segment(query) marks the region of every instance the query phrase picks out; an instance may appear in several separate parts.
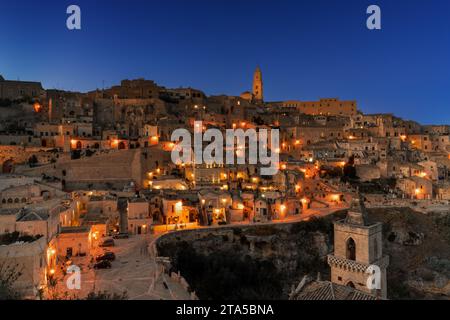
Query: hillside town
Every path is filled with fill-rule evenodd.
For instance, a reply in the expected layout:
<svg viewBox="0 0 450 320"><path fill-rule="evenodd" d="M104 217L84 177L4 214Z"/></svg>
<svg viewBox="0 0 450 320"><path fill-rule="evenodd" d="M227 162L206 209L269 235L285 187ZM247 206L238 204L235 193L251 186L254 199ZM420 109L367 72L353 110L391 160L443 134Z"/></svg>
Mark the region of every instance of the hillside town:
<svg viewBox="0 0 450 320"><path fill-rule="evenodd" d="M163 235L197 229L213 230L242 225L267 225L306 221L342 210L349 210L348 218L335 224L335 253L328 256L333 278L321 287L333 283L364 291L358 298L386 298L386 274L389 260L381 252L381 225L366 222L366 208L409 207L424 214L430 211L448 210L450 203L450 124L424 125L389 114L366 114L357 101L334 98L319 98L315 101L265 101L262 69L257 67L246 91L236 95L207 95L202 90L188 87L167 88L147 79L122 80L118 85L82 93L43 88L40 82L6 80L0 75L0 272L15 274L12 286L23 298L36 299L81 298L100 290L109 294L124 294L131 299L196 299L195 292L187 292L188 285L181 275L165 273L168 262L154 252L154 241ZM174 163L170 155L179 142L171 139L175 130L184 128L193 134L200 120L202 133L212 128L223 133L228 129L279 130L279 147L269 149L279 157L277 174L262 175L263 164L241 163L236 164L185 162ZM383 264L383 287L377 296L360 286L347 268L359 268L379 260ZM365 262L359 261L354 243L346 243L354 254L345 255L345 242L351 227L361 231L356 241L366 241L364 234L375 242L368 242L366 250L371 252ZM81 289L71 290L65 287L74 265L82 269ZM299 288L290 298L303 299L309 296ZM242 150L231 150L249 157L249 145Z"/></svg>

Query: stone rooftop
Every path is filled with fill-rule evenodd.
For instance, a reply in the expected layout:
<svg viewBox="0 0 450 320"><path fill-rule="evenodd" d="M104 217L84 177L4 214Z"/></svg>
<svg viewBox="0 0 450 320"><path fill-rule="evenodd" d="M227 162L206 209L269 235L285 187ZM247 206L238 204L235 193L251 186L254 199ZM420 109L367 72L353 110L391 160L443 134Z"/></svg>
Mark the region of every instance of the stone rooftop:
<svg viewBox="0 0 450 320"><path fill-rule="evenodd" d="M329 281L313 281L306 285L297 293L291 296L289 300L377 300L377 297L363 292L347 286L338 285L333 283Z"/></svg>

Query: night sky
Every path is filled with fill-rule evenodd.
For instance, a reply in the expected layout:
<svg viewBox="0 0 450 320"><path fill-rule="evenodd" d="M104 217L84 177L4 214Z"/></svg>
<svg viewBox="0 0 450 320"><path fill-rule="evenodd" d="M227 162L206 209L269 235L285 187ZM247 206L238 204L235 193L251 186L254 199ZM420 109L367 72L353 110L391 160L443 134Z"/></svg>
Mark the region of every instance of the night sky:
<svg viewBox="0 0 450 320"><path fill-rule="evenodd" d="M342 99L356 99L362 111L368 113L388 112L423 123L450 124L450 1L446 0L327 0L300 1L296 0L190 0L152 0L106 1L98 0L46 1L0 0L0 73L7 79L16 79L41 81L45 88L86 91L116 84L122 79L144 77L167 87L189 86L203 90L208 94L222 94L237 95L251 88L252 74L258 64L262 69L265 88L265 101L294 99L315 100L321 97L338 97ZM66 7L71 4L80 5L82 13L82 31L69 31L66 27ZM371 31L366 28L366 8L371 4L380 5L382 12L382 31Z"/></svg>

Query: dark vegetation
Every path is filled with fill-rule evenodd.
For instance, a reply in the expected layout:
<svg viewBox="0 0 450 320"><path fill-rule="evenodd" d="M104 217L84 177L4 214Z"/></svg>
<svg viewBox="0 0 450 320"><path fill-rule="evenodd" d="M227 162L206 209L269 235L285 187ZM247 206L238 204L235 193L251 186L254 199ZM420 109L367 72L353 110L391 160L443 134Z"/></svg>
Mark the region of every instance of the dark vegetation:
<svg viewBox="0 0 450 320"><path fill-rule="evenodd" d="M224 251L220 250L209 255L205 255L197 252L188 242L182 242L174 262L176 269L183 270L183 275L193 287L201 299L210 299L214 300L225 299L276 299L281 296L282 288L279 280L280 276L272 263L268 261L257 261L248 256L241 257L239 252L229 250Z"/></svg>
<svg viewBox="0 0 450 320"><path fill-rule="evenodd" d="M281 228L277 226L266 225L242 229L243 228L233 228L233 239L222 235L209 235L209 241L218 244L206 252L198 247L191 241L173 241L158 245L158 251L161 256L171 256L173 271L180 271L200 299L224 300L251 299L286 299L293 281L300 281L301 277L306 274L316 275L318 271L327 275L328 269L324 257L319 257L314 240L314 236L317 232L325 234L329 240L333 229L331 217L323 219L313 219L308 222L297 223ZM255 243L255 254L248 252L249 240L253 237L261 237L261 241ZM260 253L267 250L273 253L269 257ZM286 255L282 251L286 244L290 247L285 249L290 252ZM290 264L289 269L283 266Z"/></svg>
<svg viewBox="0 0 450 320"><path fill-rule="evenodd" d="M34 236L26 235L20 235L20 233L15 231L16 232L1 234L0 237L0 245L9 245L16 242L32 242L42 237L41 235Z"/></svg>
<svg viewBox="0 0 450 320"><path fill-rule="evenodd" d="M22 274L19 265L9 264L4 263L6 262L0 262L0 300L17 300L21 298L20 292L14 289L14 284L21 275Z"/></svg>
<svg viewBox="0 0 450 320"><path fill-rule="evenodd" d="M0 107L10 107L12 105L12 101L9 99L0 99Z"/></svg>
<svg viewBox="0 0 450 320"><path fill-rule="evenodd" d="M37 156L33 154L28 160L28 163L30 167L35 167L39 162L37 157L35 157Z"/></svg>
<svg viewBox="0 0 450 320"><path fill-rule="evenodd" d="M356 180L350 181L350 183L353 187L358 189L361 193L366 194L388 194L390 191L395 189L396 183L396 178L384 178L382 179L375 179L371 181L363 182Z"/></svg>

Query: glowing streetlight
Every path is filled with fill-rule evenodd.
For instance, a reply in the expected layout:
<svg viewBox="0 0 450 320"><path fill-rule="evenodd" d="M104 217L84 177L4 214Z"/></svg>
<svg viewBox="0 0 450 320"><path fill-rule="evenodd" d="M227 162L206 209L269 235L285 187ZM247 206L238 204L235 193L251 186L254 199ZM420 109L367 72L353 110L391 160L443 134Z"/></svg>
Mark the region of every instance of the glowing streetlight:
<svg viewBox="0 0 450 320"><path fill-rule="evenodd" d="M42 106L37 102L36 101L33 105L33 108L36 113L40 112L42 108Z"/></svg>

